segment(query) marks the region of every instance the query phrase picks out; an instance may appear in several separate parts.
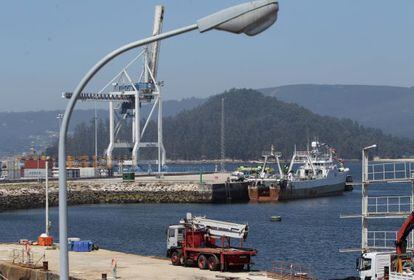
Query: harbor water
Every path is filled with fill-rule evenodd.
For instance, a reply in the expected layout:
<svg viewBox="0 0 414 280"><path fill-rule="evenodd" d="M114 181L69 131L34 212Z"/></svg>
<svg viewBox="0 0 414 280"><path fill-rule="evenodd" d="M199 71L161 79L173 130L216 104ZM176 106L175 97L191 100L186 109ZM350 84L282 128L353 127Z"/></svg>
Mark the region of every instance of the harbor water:
<svg viewBox="0 0 414 280"><path fill-rule="evenodd" d="M361 189L357 186L353 191L340 196L266 204L247 203L243 204L143 204L69 206L69 236L95 241L101 248L146 255L164 256L166 249L166 229L168 225L176 223L188 212L198 215L206 215L210 218L245 223L249 223L249 235L245 246L256 248L259 252L253 269L270 270L274 261L285 261L308 265L319 279L337 279L357 275L354 262L359 253L340 253L339 249L356 248L360 246L361 232L360 219L340 219L340 214L359 214L361 207ZM44 210L39 209L6 212L0 213L0 242L14 242L21 238L34 239L44 230ZM401 185L397 186L371 186L370 195L400 194L409 194L409 186ZM379 230L397 230L403 220L376 221ZM52 208L50 215L52 222L51 235L58 237L58 208ZM349 163L354 180L360 181L360 163ZM271 222L270 217L276 215L283 217L281 222Z"/></svg>

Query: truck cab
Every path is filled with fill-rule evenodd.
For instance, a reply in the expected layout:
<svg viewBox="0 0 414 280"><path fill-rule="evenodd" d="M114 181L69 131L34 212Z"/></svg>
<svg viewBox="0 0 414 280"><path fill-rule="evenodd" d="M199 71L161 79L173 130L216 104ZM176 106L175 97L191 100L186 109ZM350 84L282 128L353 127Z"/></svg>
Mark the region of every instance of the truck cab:
<svg viewBox="0 0 414 280"><path fill-rule="evenodd" d="M184 225L172 225L168 227L167 232L167 257L171 257L171 252L178 248L182 248L182 243L184 239L184 233L185 229Z"/></svg>
<svg viewBox="0 0 414 280"><path fill-rule="evenodd" d="M392 252L368 252L362 254L357 260L356 267L358 271L361 280L367 280L384 279L384 273L385 269L389 270L391 263L391 258Z"/></svg>

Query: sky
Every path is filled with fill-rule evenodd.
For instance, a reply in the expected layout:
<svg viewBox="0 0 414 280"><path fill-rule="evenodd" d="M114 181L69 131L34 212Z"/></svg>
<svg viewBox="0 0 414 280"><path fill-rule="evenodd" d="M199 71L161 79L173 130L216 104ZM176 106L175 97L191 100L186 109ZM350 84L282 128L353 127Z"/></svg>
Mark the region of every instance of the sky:
<svg viewBox="0 0 414 280"><path fill-rule="evenodd" d="M231 88L263 88L298 83L414 86L414 0L389 1L381 0L279 0L280 9L277 23L258 36L251 37L218 31L213 31L201 34L197 31L162 41L159 65L159 79L165 83L162 93L164 99L180 99L190 97L206 97ZM247 1L239 0L117 0L64 0L47 0L37 1L5 0L1 2L0 31L0 111L54 110L64 108L67 101L61 98L61 91L73 91L81 78L97 61L109 52L129 42L148 37L151 33L155 5L160 4L165 6L164 32L170 30L195 23L198 19L224 8ZM124 55L104 68L88 87L90 91L101 89L139 50L134 50ZM94 106L89 104L80 104L80 108Z"/></svg>

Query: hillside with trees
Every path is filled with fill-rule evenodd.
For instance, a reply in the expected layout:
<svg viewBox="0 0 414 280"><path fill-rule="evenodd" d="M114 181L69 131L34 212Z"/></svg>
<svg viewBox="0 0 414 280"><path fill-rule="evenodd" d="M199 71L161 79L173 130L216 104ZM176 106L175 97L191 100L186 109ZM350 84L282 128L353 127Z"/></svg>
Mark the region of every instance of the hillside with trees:
<svg viewBox="0 0 414 280"><path fill-rule="evenodd" d="M32 147L36 150L42 151L58 138L59 120L56 116L64 111L53 110L55 111L0 112L0 156L22 154L20 153L29 152ZM199 105L206 100L197 98L188 98L180 100L164 100L163 113L165 117L172 116L188 108L193 108ZM76 110L72 116L69 131L74 132L75 127L80 124L85 123L78 129L82 129L88 126L86 123L94 117L94 110ZM96 114L101 118L108 115L108 110L98 109ZM148 114L150 110L150 106L142 106L143 115Z"/></svg>
<svg viewBox="0 0 414 280"><path fill-rule="evenodd" d="M414 139L414 128L411 124L411 120L414 119L414 111L411 107L414 102L414 87L408 87L356 85L318 85L312 84L302 85L298 84L257 90L267 95L274 97L284 102L297 104L319 115L351 119L366 127L380 128L386 134ZM0 112L0 127L1 131L0 144L0 156L18 154L29 151L32 144L38 150L42 150L56 139L58 127L57 113L62 113L62 111L40 111L36 112ZM178 100L164 100L163 108L164 118L173 117L185 110L190 110L207 102L208 98L193 98ZM73 132L76 125L83 122L88 122L94 115L93 110L76 110L71 120L70 132ZM97 115L101 118L107 118L107 110L99 110ZM150 106L143 106L142 110L144 114L150 110Z"/></svg>
<svg viewBox="0 0 414 280"><path fill-rule="evenodd" d="M379 128L388 133L398 136L414 138L414 128L411 123L414 118L414 111L411 106L414 102L414 87L381 86L361 85L333 85L299 84L276 87L260 90L264 94L275 97L283 101L300 105L320 115L352 119L365 126L370 127Z"/></svg>
<svg viewBox="0 0 414 280"><path fill-rule="evenodd" d="M318 115L298 105L281 101L274 97L265 95L257 91L248 89L234 89L212 97L202 104L190 110L184 110L176 115L164 118L164 142L168 159L184 159L188 160L209 159L216 159L220 157L220 143L221 99L225 99L225 136L226 158L247 160L259 158L263 150L269 149L272 144L287 158L291 155L295 144L298 148L305 148L307 143L315 138L336 148L340 156L344 158L360 158L361 148L376 143L380 146L378 153L383 156L397 157L408 156L414 154L414 141L385 134L380 129L366 128L351 120ZM69 139L69 153L74 155L93 154L93 125L79 124L75 129L73 134ZM103 155L104 149L107 145L107 122L101 121L99 131L99 153ZM149 128L149 140L155 140L155 125ZM56 144L49 149L49 153L56 153Z"/></svg>

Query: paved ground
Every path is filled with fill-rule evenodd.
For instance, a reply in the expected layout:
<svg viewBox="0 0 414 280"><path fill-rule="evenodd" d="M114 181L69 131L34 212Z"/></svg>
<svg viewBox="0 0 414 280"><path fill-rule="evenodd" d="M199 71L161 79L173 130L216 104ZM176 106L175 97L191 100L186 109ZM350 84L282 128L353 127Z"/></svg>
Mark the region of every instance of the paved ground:
<svg viewBox="0 0 414 280"><path fill-rule="evenodd" d="M102 273L107 273L108 277L112 277L111 268L111 262L114 257L117 261L118 268L116 276L120 279L196 279L202 280L219 279L231 279L250 280L268 279L264 273L255 272L249 273L245 272L233 273L228 273L214 272L191 267L180 267L172 266L168 260L151 257L147 257L105 250L102 249L97 251L86 253L70 252L70 275L82 279L101 279ZM49 269L53 272L58 273L59 266L58 262L59 256L59 250L47 250L43 247L31 246L34 253L34 260L38 259L44 253L49 264ZM0 262L11 260L11 256L14 249L21 251L24 246L12 244L0 244Z"/></svg>

